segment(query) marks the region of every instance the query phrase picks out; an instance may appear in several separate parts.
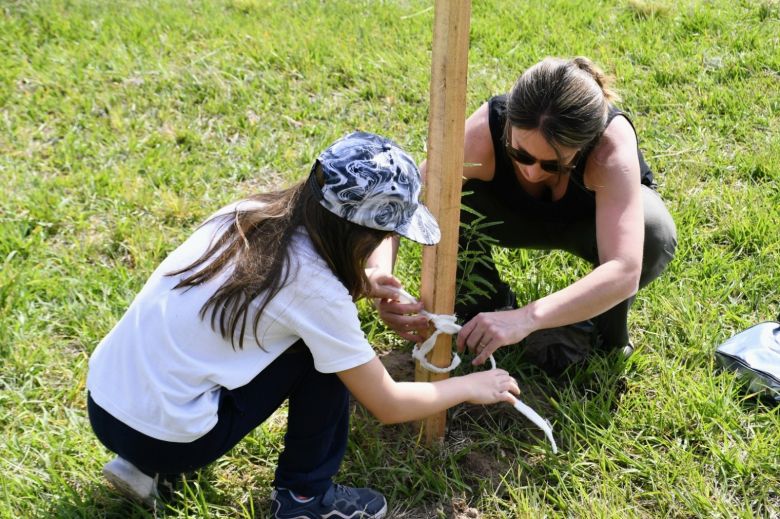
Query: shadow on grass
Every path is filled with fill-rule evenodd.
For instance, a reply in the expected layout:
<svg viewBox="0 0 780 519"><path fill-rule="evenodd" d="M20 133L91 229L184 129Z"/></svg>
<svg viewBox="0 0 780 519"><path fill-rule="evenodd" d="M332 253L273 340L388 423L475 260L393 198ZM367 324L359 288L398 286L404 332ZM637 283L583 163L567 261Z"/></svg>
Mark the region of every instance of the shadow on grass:
<svg viewBox="0 0 780 519"><path fill-rule="evenodd" d="M521 390L520 398L544 417L557 424L562 421L586 423L600 427L607 427L627 388L626 371L629 362L622 353L617 351L607 353L597 352L591 355L587 362L571 366L558 376L551 376L541 369L524 361L521 356L506 348L495 353L497 365L506 370L516 378ZM490 425L495 432L511 434L518 440L527 443L529 447L547 442L542 432L508 405L483 406L463 405L451 412L451 426L461 419ZM556 441L563 448L567 447L565 435ZM463 361L467 365L470 370L469 361Z"/></svg>

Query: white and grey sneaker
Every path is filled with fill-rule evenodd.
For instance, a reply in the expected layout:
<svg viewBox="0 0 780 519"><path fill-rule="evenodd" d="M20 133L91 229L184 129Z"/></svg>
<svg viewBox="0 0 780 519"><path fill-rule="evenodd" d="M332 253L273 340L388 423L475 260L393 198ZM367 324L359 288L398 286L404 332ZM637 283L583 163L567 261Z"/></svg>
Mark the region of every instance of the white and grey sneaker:
<svg viewBox="0 0 780 519"><path fill-rule="evenodd" d="M383 495L371 488L356 488L335 484L330 487L323 495L306 498L294 494L288 489L278 488L272 492L272 514L275 519L383 519L387 512L387 503Z"/></svg>
<svg viewBox="0 0 780 519"><path fill-rule="evenodd" d="M130 499L155 510L160 504L160 497L157 486L157 477L150 477L141 471L127 460L117 456L103 467L103 475L121 494Z"/></svg>

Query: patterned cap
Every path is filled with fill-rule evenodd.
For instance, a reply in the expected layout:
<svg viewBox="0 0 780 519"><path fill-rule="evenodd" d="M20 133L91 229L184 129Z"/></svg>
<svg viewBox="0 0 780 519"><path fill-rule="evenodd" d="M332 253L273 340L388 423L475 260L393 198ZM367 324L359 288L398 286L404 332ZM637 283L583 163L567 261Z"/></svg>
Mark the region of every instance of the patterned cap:
<svg viewBox="0 0 780 519"><path fill-rule="evenodd" d="M333 213L351 222L370 228L395 232L413 241L432 246L440 240L440 231L434 216L418 200L421 188L421 175L412 158L391 140L367 132L355 132L338 140L320 154L312 169L312 185L321 195L320 204ZM315 173L320 163L324 182L322 186L316 181Z"/></svg>

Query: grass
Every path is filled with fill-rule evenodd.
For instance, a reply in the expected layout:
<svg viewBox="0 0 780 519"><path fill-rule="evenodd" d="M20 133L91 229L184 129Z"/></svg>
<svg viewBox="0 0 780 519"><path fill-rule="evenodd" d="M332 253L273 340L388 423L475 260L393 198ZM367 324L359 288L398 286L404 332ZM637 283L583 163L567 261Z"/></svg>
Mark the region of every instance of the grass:
<svg viewBox="0 0 780 519"><path fill-rule="evenodd" d="M422 1L271 1L111 2L91 0L10 0L0 4L0 360L0 517L148 517L146 512L120 499L102 480L99 469L110 456L92 435L85 413L85 378L89 354L122 313L154 267L212 210L245 194L302 179L317 151L356 127L391 136L421 161L425 154L433 8ZM446 443L430 449L420 445L413 426L382 427L358 408L341 481L357 485L370 484L387 494L394 517L700 517L780 517L779 409L744 395L732 375L716 370L712 349L739 329L777 316L780 267L780 5L777 1L553 0L546 2L473 2L469 64L468 110L510 87L521 70L547 55L587 55L618 77L618 85L677 226L681 245L669 272L638 295L629 323L637 352L625 365L615 358L598 359L564 384L515 364L505 351L498 362L519 375L527 399L553 421L561 453L552 455L538 431L506 409L463 406L453 411ZM186 486L164 517L266 517L274 463L285 431L283 411ZM565 254L496 250L514 288L525 302L566 285L588 269ZM381 352L410 350L374 321L363 307L367 333ZM404 244L398 271L413 291L419 283L419 248Z"/></svg>

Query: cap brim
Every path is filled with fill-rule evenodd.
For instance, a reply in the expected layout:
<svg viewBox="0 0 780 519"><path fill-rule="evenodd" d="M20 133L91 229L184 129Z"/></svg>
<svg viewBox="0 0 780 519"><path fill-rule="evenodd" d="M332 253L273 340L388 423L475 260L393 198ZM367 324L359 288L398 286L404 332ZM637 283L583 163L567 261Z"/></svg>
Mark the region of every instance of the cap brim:
<svg viewBox="0 0 780 519"><path fill-rule="evenodd" d="M419 204L408 224L404 229L396 229L396 232L400 235L411 240L424 245L433 245L439 242L441 234L437 221L427 208L423 205Z"/></svg>

